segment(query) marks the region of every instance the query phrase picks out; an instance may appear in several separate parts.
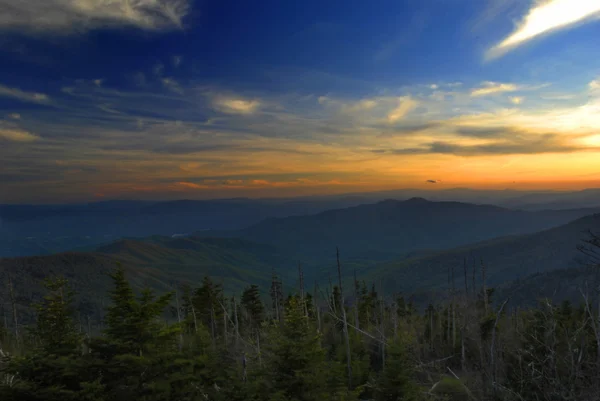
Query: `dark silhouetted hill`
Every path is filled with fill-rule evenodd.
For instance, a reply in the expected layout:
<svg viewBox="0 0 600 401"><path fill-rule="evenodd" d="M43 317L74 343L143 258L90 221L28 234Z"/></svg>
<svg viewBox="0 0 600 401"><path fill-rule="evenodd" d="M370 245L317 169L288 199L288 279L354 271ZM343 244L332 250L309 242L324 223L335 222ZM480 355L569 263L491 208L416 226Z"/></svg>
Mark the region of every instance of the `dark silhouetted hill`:
<svg viewBox="0 0 600 401"><path fill-rule="evenodd" d="M539 211L535 212L512 210L490 205L478 205L456 202L433 202L420 198L413 198L405 201L387 200L376 203L341 209L331 210L308 216L298 216L283 218L271 218L245 229L232 231L207 232L203 235L237 237L273 245L302 260L316 260L330 258L334 255L336 246L340 247L344 257L383 260L417 250L441 250L504 236L531 233L560 225L591 213L590 210Z"/></svg>

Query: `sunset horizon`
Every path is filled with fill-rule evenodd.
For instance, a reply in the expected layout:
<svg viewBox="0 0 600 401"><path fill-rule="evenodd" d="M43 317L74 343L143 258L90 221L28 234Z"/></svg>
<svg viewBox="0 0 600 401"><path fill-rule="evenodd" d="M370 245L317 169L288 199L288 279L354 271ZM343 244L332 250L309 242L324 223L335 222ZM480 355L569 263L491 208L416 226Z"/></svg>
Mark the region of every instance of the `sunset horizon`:
<svg viewBox="0 0 600 401"><path fill-rule="evenodd" d="M577 190L600 187L600 63L594 38L600 34L600 6L583 0L534 2L461 0L451 4L430 0L418 4L306 3L304 8L276 3L258 6L180 0L117 2L112 6L80 0L48 3L49 14L12 0L0 0L14 14L0 20L4 40L0 45L5 61L0 68L0 203L64 203L108 199L199 199L233 197L285 197L414 188L433 190L461 187L478 189Z"/></svg>

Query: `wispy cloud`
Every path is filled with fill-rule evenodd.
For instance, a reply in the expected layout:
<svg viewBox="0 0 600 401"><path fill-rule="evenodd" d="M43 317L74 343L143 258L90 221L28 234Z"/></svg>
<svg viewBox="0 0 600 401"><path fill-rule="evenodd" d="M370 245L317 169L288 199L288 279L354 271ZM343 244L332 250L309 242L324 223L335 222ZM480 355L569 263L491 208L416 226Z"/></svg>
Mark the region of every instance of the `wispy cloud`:
<svg viewBox="0 0 600 401"><path fill-rule="evenodd" d="M396 149L379 149L387 153L398 155L441 154L475 157L485 155L536 155L550 153L569 153L581 151L599 151L600 148L583 145L566 141L559 135L553 134L531 135L522 135L524 134L507 127L505 132L480 143L467 143L458 140L450 141L436 141L422 144L417 147L411 147Z"/></svg>
<svg viewBox="0 0 600 401"><path fill-rule="evenodd" d="M0 124L0 140L4 140L14 142L32 142L40 139L38 136L27 131L16 128L10 127L5 127Z"/></svg>
<svg viewBox="0 0 600 401"><path fill-rule="evenodd" d="M161 81L164 87L169 90L171 91L179 94L183 94L184 92L182 88L178 82L175 79L167 77L168 78L163 78Z"/></svg>
<svg viewBox="0 0 600 401"><path fill-rule="evenodd" d="M0 29L28 33L50 32L60 34L76 33L102 27L121 26L131 26L146 30L164 30L182 27L182 19L188 14L190 7L190 0L43 0L0 0L0 7L3 11L0 15Z"/></svg>
<svg viewBox="0 0 600 401"><path fill-rule="evenodd" d="M498 57L528 41L537 37L548 34L559 29L564 29L578 23L600 17L600 2L592 0L546 0L544 1L535 1L513 33L489 50L486 55L488 59Z"/></svg>
<svg viewBox="0 0 600 401"><path fill-rule="evenodd" d="M524 97L514 96L516 97L509 97L509 99L513 104L518 105L522 104L524 101Z"/></svg>
<svg viewBox="0 0 600 401"><path fill-rule="evenodd" d="M28 107L23 121L4 119L0 147L0 163L5 177L13 177L9 188L19 188L21 196L35 198L42 189L53 196L73 199L70 194L104 193L108 196L213 196L248 195L250 190L265 195L297 194L315 191L331 192L331 186L356 189L392 187L401 182L417 186L434 185L425 181L436 176L455 183L497 173L500 160L513 162L509 174L524 168L538 169L540 158L552 157L560 162L568 159L594 167L600 144L600 99L583 89L572 103L548 101L532 95L522 107L515 107L509 102L517 93L501 96L471 96L471 92L485 86L456 85L435 81L436 88L430 88L432 82L396 89L373 88L365 97L307 96L293 94L237 93L223 87L198 87L185 81L177 82L187 96L166 92L162 78L150 74L145 89L112 89L109 82L98 87L93 81L76 82L67 92L53 94L52 100L59 108ZM560 177L574 175L574 167L565 164ZM534 86L522 82L514 84L521 90L533 90ZM35 192L25 185L26 180L39 182ZM26 161L13 149L26 149L29 156ZM69 166L55 166L56 159L69 162ZM445 96L431 97L432 92L443 92ZM62 185L56 185L56 175L61 175ZM9 112L22 112L16 107ZM156 172L148 176L149 168Z"/></svg>
<svg viewBox="0 0 600 401"><path fill-rule="evenodd" d="M398 99L398 103L397 107L390 111L387 118L390 123L395 123L401 120L411 111L417 107L418 102L412 99L412 98L408 96L406 97L402 97Z"/></svg>
<svg viewBox="0 0 600 401"><path fill-rule="evenodd" d="M11 113L6 116L10 119L16 120L20 120L21 119L21 115L18 113Z"/></svg>
<svg viewBox="0 0 600 401"><path fill-rule="evenodd" d="M17 99L23 101L27 102L42 103L47 102L51 99L47 95L42 93L28 92L22 90L18 88L11 88L0 84L0 97L9 97Z"/></svg>
<svg viewBox="0 0 600 401"><path fill-rule="evenodd" d="M158 77L162 76L164 72L164 64L160 63L158 63L154 65L152 69L153 74Z"/></svg>
<svg viewBox="0 0 600 401"><path fill-rule="evenodd" d="M471 90L471 96L483 96L501 93L517 91L520 88L516 85L511 83L501 83L489 81L485 81L481 87Z"/></svg>
<svg viewBox="0 0 600 401"><path fill-rule="evenodd" d="M216 109L220 111L225 113L238 114L252 114L256 112L261 106L261 102L255 99L251 100L218 96L214 99L213 104Z"/></svg>
<svg viewBox="0 0 600 401"><path fill-rule="evenodd" d="M368 120L374 123L386 122L392 124L399 122L418 106L419 102L410 96L386 96L372 97L356 100L341 100L325 96L318 97L318 103L327 108L335 110L345 116L359 118L363 121Z"/></svg>

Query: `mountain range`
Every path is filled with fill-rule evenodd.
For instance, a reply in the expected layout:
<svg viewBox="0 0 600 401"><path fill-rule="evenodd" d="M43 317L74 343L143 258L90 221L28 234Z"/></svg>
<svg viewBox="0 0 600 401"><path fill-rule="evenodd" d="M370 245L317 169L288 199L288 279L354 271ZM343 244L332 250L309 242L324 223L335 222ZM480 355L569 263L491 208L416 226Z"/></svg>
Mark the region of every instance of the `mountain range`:
<svg viewBox="0 0 600 401"><path fill-rule="evenodd" d="M543 210L587 209L600 207L600 189L591 189L571 192L549 191L473 190L465 187L439 190L409 189L336 195L275 199L249 199L245 198L210 200L148 201L130 201L124 200L79 204L53 205L0 205L0 257L39 255L48 254L106 243L125 237L145 237L153 235L180 235L202 230L239 230L261 222L265 219L293 216L306 216L326 211L376 203L386 199L404 200L421 197L434 201L451 201L475 204L492 204L510 209L538 211Z"/></svg>
<svg viewBox="0 0 600 401"><path fill-rule="evenodd" d="M347 208L331 210L308 216L296 216L281 218L270 218L242 230L222 231L206 231L197 235L236 237L273 245L304 261L316 261L334 257L338 246L346 257L373 260L385 260L418 250L446 249L503 236L530 233L560 225L589 214L600 211L600 209L590 209L531 211L514 210L488 205L476 205L458 202L433 202L420 198L414 198L404 201L390 200Z"/></svg>
<svg viewBox="0 0 600 401"><path fill-rule="evenodd" d="M318 282L326 284L330 274L335 272L335 250L339 247L347 280L356 272L359 279L382 286L386 293L410 293L417 302L447 293L449 272L454 271L456 286L463 286L466 265L467 287L481 286L482 266L485 266L487 286L498 288L499 294L509 294L532 285L532 274L547 281L544 293L559 281L554 272L584 281L590 271L581 268L582 256L576 249L588 230L600 233L599 209L578 209L527 211L458 202L435 202L416 197L405 201L391 200L318 212L314 214L269 218L245 228L229 230L204 230L188 235L154 235L141 238L128 237L99 244L89 243L75 251L41 256L0 258L0 282L7 283L10 276L16 290L19 307L26 314L30 303L42 297L42 278L54 275L65 276L78 292L78 309L85 314L100 315L109 282L107 273L119 265L124 267L135 288L149 287L161 292L175 288L177 283L199 284L204 276L210 276L232 293L238 293L250 283L259 285L266 295L274 271L282 278L288 291L297 287L298 262L302 264L308 283ZM111 210L119 204L125 211L134 206L126 202L109 205L95 205L96 211ZM185 215L185 204L192 212L194 207L183 202L178 219ZM521 296L521 302L530 302L535 292ZM147 203L144 208L165 208L164 204ZM0 301L6 305L8 291L2 289ZM28 219L15 213L12 222ZM50 219L58 218L52 210Z"/></svg>

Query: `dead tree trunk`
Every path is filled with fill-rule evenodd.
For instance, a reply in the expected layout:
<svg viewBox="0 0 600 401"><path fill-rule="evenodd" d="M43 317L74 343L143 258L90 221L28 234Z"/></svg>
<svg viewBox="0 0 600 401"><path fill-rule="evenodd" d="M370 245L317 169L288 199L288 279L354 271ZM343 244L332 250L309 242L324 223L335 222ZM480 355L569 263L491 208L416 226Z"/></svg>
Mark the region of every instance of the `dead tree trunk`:
<svg viewBox="0 0 600 401"><path fill-rule="evenodd" d="M356 276L356 269L354 269L354 299L355 297L354 304L354 316L355 326L357 331L360 330L359 313L359 307L358 286L358 282Z"/></svg>
<svg viewBox="0 0 600 401"><path fill-rule="evenodd" d="M177 286L176 284L175 293L176 304L177 314L178 324L181 326L182 320L181 315L181 311L179 299L179 295ZM180 326L180 328L178 346L180 353L183 347L183 333Z"/></svg>
<svg viewBox="0 0 600 401"><path fill-rule="evenodd" d="M212 339L213 347L216 347L216 329L215 324L216 316L212 299L211 300L211 305L210 309L211 319L211 335Z"/></svg>
<svg viewBox="0 0 600 401"><path fill-rule="evenodd" d="M320 308L318 294L318 287L317 282L315 279L314 290L314 304L316 315L318 327L318 331L321 332L321 321Z"/></svg>
<svg viewBox="0 0 600 401"><path fill-rule="evenodd" d="M450 344L451 332L451 296L452 298L451 289L451 281L450 266L448 266L447 271L448 296L447 317L446 339L447 344Z"/></svg>
<svg viewBox="0 0 600 401"><path fill-rule="evenodd" d="M482 258L481 262L482 274L482 289L483 295L482 293L483 298L484 308L485 313L487 314L488 310L488 297L486 285L486 267Z"/></svg>
<svg viewBox="0 0 600 401"><path fill-rule="evenodd" d="M340 298L340 306L342 314L343 324L343 328L346 345L347 362L348 380L348 388L351 389L352 387L352 377L351 358L351 354L349 336L347 319L346 312L344 305L344 299L342 281L342 277L340 260L339 255L339 250L340 249L336 248L336 254L338 275Z"/></svg>
<svg viewBox="0 0 600 401"><path fill-rule="evenodd" d="M497 326L503 310L509 299L506 299L501 306L497 314L493 328L492 333L492 337L490 349L490 362L491 372L493 391L494 395L496 392L496 365L495 350L497 331Z"/></svg>
<svg viewBox="0 0 600 401"><path fill-rule="evenodd" d="M304 284L304 279L302 267L301 263L298 264L299 275L299 279L300 295L302 304L303 312L306 318L307 316L308 318L308 311L305 297Z"/></svg>
<svg viewBox="0 0 600 401"><path fill-rule="evenodd" d="M465 298L469 297L468 296L468 290L467 271L467 261L465 256L464 261L464 278L465 294Z"/></svg>
<svg viewBox="0 0 600 401"><path fill-rule="evenodd" d="M239 323L238 314L237 303L235 297L233 297L232 300L234 308L234 312L235 332L235 348L237 349L239 344L239 340L240 336L239 331ZM245 353L244 355L244 362L245 360Z"/></svg>
<svg viewBox="0 0 600 401"><path fill-rule="evenodd" d="M15 340L18 347L19 345L20 339L19 335L19 331L18 316L16 302L12 280L10 276L8 277L9 291L9 295L11 303L13 318L14 330L15 336Z"/></svg>
<svg viewBox="0 0 600 401"><path fill-rule="evenodd" d="M452 302L451 301L452 311L452 343L453 351L456 347L456 312L455 291L455 284L454 267L452 267L452 298L451 296Z"/></svg>
<svg viewBox="0 0 600 401"><path fill-rule="evenodd" d="M224 301L222 306L223 312L223 343L225 347L226 351L228 348L228 314L226 308L224 304L225 303Z"/></svg>
<svg viewBox="0 0 600 401"><path fill-rule="evenodd" d="M380 301L380 324L381 346L382 367L382 371L385 367L385 362L386 358L385 353L386 352L385 345L385 328L384 324L385 316L385 312L383 292L383 288L380 281L381 300Z"/></svg>

